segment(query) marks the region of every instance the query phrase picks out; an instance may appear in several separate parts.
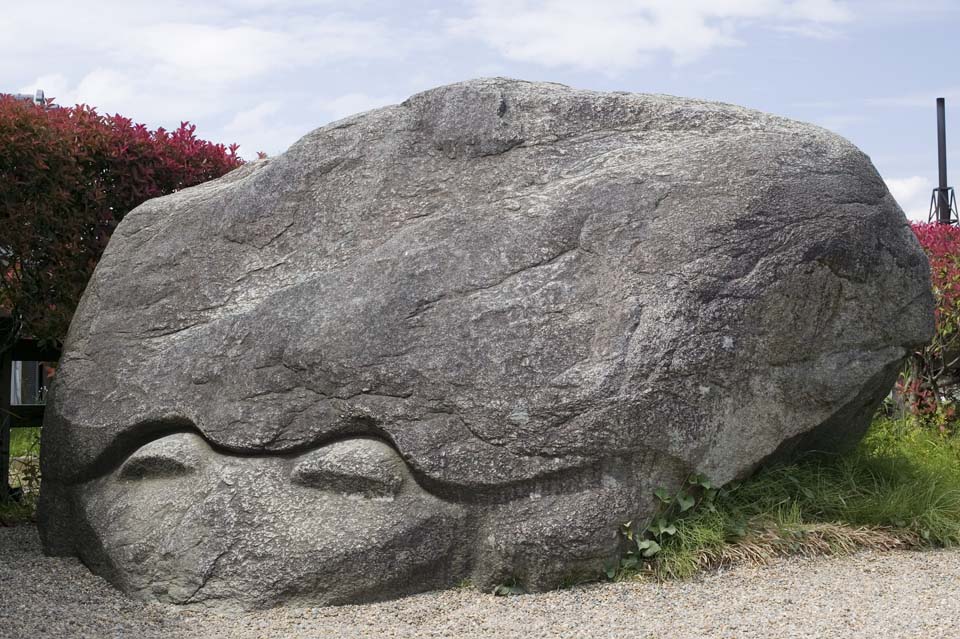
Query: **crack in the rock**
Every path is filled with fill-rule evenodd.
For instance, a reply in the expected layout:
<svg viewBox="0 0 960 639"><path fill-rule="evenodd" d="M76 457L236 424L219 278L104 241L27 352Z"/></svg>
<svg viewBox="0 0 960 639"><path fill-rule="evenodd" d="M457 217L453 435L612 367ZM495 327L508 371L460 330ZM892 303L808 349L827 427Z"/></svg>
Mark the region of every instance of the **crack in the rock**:
<svg viewBox="0 0 960 639"><path fill-rule="evenodd" d="M201 325L207 324L209 320L201 320L188 325L169 330L159 329L161 332L148 331L143 337L145 339L156 339L184 332Z"/></svg>

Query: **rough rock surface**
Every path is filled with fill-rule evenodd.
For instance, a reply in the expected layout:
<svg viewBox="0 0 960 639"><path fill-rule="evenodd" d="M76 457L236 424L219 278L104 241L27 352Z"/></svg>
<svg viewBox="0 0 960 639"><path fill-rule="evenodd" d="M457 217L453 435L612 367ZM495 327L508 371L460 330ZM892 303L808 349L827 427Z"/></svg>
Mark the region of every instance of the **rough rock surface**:
<svg viewBox="0 0 960 639"><path fill-rule="evenodd" d="M221 179L146 203L123 219L96 271L71 327L44 428L41 526L46 552L75 555L130 594L165 601L265 607L285 600L333 603L381 598L470 579L481 586L516 578L533 588L552 587L573 571L596 568L616 554L618 524L651 516L653 489L676 486L694 471L722 483L749 472L765 459L801 448L847 446L861 435L909 348L926 340L933 329L927 264L897 205L865 154L824 129L729 105L663 96L578 91L559 85L486 78L444 87L315 130L277 158L250 164Z"/></svg>

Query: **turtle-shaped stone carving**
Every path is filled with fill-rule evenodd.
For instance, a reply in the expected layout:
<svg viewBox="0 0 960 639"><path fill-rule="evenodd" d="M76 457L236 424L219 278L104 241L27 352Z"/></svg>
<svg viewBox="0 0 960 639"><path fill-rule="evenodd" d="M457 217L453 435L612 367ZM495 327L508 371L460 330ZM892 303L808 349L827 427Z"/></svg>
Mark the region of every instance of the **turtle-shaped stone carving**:
<svg viewBox="0 0 960 639"><path fill-rule="evenodd" d="M286 601L334 604L381 598L471 580L482 587L514 579L532 589L554 587L572 572L599 569L618 555L620 523L651 518L656 487L674 488L695 472L721 483L747 474L765 460L801 448L846 446L859 438L909 350L932 335L932 304L927 263L898 206L865 154L824 129L729 105L664 96L579 91L553 84L484 78L444 87L316 129L276 158L251 163L218 180L142 204L120 223L74 317L44 425L41 530L47 552L76 555L123 590L150 600L255 607Z"/></svg>

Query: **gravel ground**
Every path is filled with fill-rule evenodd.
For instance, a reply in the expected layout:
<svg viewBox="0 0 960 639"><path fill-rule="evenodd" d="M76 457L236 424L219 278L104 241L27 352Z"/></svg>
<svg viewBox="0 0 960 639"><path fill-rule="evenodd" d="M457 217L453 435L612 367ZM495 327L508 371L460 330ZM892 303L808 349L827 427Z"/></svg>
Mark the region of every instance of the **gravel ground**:
<svg viewBox="0 0 960 639"><path fill-rule="evenodd" d="M264 612L232 615L135 602L125 598L73 559L43 557L34 526L0 529L0 637L41 639L104 638L167 639L376 637L482 637L511 638L571 637L766 638L960 638L960 550L919 552L863 553L843 558L793 559L765 567L738 567L686 582L601 584L536 595L500 598L466 589L435 592L377 604L328 608L282 608Z"/></svg>

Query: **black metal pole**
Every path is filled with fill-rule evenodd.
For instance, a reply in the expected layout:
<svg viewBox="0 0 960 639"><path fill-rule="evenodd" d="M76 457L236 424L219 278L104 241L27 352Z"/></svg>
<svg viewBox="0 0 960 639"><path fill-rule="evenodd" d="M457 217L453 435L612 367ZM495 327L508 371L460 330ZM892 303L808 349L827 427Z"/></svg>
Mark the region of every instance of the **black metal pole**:
<svg viewBox="0 0 960 639"><path fill-rule="evenodd" d="M951 224L951 208L948 193L947 164L945 130L945 98L937 98L937 123L938 145L939 182L937 207L938 213L938 222L942 224Z"/></svg>

